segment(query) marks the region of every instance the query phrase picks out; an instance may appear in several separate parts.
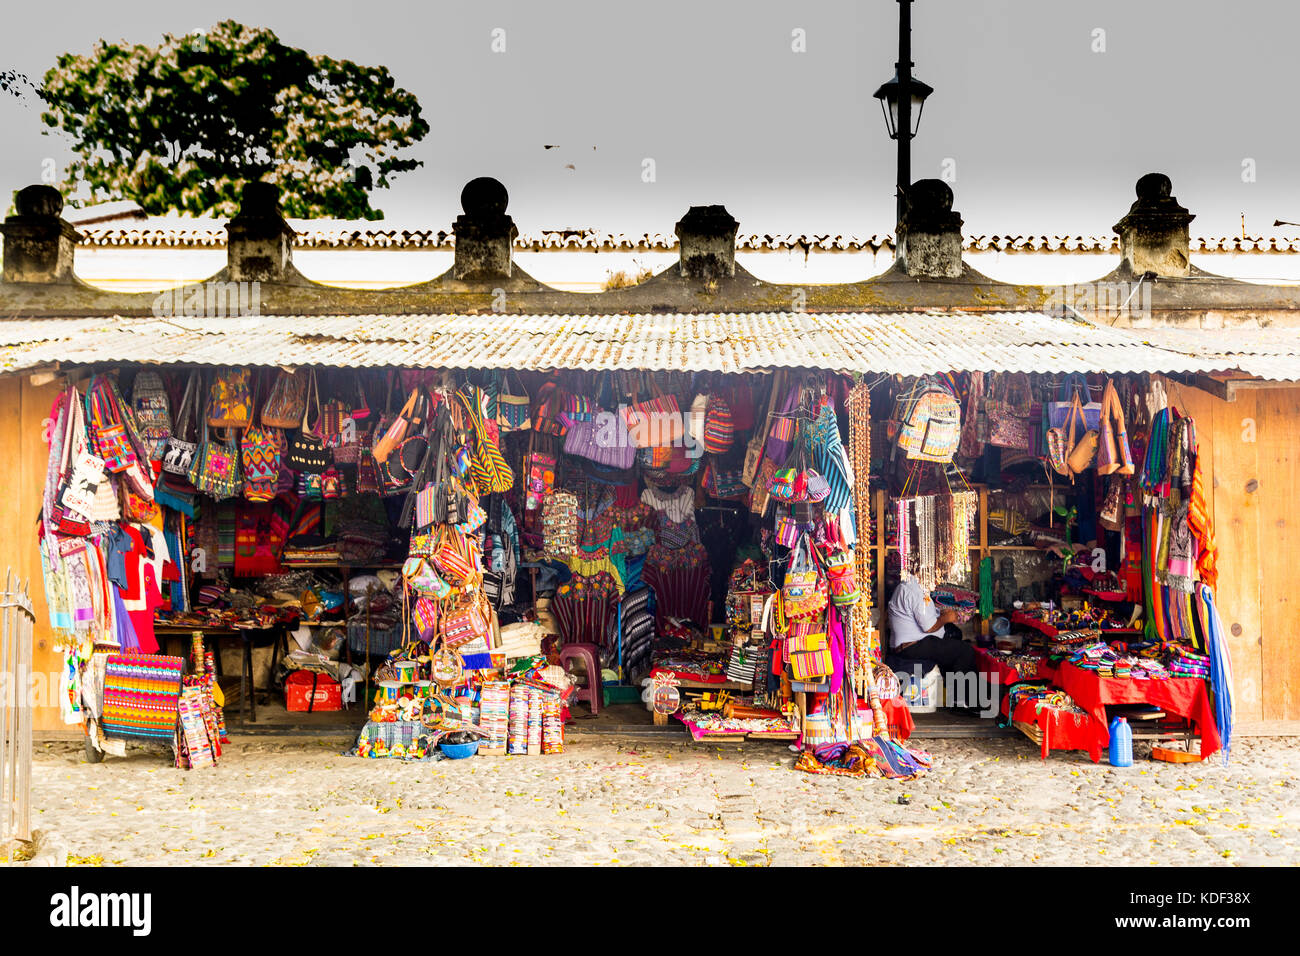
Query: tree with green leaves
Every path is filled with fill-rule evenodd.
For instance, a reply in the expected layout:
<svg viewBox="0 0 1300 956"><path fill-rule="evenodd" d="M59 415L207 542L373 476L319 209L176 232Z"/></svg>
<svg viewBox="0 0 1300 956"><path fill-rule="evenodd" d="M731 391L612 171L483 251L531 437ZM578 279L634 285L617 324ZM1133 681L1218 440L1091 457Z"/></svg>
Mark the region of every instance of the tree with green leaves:
<svg viewBox="0 0 1300 956"><path fill-rule="evenodd" d="M294 217L382 218L370 202L371 189L389 186L392 177L422 164L403 153L429 132L416 96L396 84L389 70L311 54L283 43L273 32L225 20L205 33L163 37L159 46L99 42L88 57L65 53L45 76L39 94L45 105L42 121L71 136L76 159L68 166L64 192L90 202L133 198L148 214L183 213L228 216L236 212L243 182L263 180L279 184L284 214Z"/></svg>

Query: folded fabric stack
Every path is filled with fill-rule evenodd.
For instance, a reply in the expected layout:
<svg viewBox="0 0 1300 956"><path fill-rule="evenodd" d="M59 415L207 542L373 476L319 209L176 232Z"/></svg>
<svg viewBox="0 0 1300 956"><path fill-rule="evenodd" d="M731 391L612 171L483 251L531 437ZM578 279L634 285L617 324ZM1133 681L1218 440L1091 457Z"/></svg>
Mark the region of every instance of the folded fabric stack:
<svg viewBox="0 0 1300 956"><path fill-rule="evenodd" d="M1195 653L1178 646L1172 646L1167 656L1165 666L1171 675L1175 677L1189 677L1206 679L1210 678L1210 662L1207 656Z"/></svg>

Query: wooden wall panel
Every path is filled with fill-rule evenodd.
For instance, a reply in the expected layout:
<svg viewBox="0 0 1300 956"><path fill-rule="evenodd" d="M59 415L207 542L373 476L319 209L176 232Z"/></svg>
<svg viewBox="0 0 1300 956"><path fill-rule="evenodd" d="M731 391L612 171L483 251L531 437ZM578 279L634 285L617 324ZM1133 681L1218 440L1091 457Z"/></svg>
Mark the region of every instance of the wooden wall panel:
<svg viewBox="0 0 1300 956"><path fill-rule="evenodd" d="M1249 722L1263 719L1263 631L1260 610L1260 570L1261 558L1258 419L1255 392L1243 391L1236 402L1214 401L1212 419L1198 421L1198 439L1202 445L1211 441L1214 466L1213 495L1220 570L1216 596L1232 659L1235 687L1235 702L1238 719Z"/></svg>
<svg viewBox="0 0 1300 956"><path fill-rule="evenodd" d="M0 378L0 571L10 566L21 579L28 582L36 619L32 665L38 704L33 721L34 731L67 731L59 716L58 701L62 656L54 650L44 592L35 524L41 505L48 450L43 439L45 422L59 385L32 386L26 376Z"/></svg>
<svg viewBox="0 0 1300 956"><path fill-rule="evenodd" d="M1275 388L1256 392L1259 487L1258 493L1262 560L1259 569L1261 598L1263 719L1268 720L1300 719L1300 594L1300 565L1293 550L1300 540L1300 388Z"/></svg>

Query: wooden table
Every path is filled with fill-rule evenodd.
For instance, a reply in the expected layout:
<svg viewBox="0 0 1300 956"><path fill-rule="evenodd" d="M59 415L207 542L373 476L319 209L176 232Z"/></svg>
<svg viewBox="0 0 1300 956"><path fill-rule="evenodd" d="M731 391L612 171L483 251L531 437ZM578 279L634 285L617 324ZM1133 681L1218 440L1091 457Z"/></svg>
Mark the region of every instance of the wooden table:
<svg viewBox="0 0 1300 956"><path fill-rule="evenodd" d="M176 625L169 623L155 623L155 635L163 646L169 638L188 638L196 631L202 632L205 641L211 637L218 645L214 657L218 677L222 676L221 667L220 642L225 639L240 638L243 648L240 679L241 709L242 715L249 723L256 723L256 707L252 657L252 649L256 634L269 634L273 636L277 659L285 631L281 625L263 628L235 628L223 627L217 628L198 625ZM189 657L183 652L181 657Z"/></svg>

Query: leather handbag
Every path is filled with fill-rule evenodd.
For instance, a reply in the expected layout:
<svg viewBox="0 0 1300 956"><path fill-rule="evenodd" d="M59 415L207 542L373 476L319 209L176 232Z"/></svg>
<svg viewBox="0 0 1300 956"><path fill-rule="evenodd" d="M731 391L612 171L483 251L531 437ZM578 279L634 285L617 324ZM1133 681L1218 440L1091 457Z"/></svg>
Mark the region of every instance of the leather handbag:
<svg viewBox="0 0 1300 956"><path fill-rule="evenodd" d="M318 421L320 416L319 399L313 370L307 401L304 405L302 418L297 433L288 440L288 449L286 457L287 466L295 471L313 474L323 473L330 465L332 457L322 438L310 429L308 422L312 397L316 398Z"/></svg>
<svg viewBox="0 0 1300 956"><path fill-rule="evenodd" d="M1074 444L1067 458L1067 464L1072 474L1079 474L1091 467L1096 458L1099 441L1099 433L1094 429L1088 429L1083 434ZM1075 408L1072 415L1072 421L1075 428L1083 420L1083 411L1077 395L1074 400Z"/></svg>
<svg viewBox="0 0 1300 956"><path fill-rule="evenodd" d="M310 370L303 368L292 371L280 371L263 406L260 417L262 425L279 428L292 429L297 427L305 411L309 384Z"/></svg>
<svg viewBox="0 0 1300 956"><path fill-rule="evenodd" d="M1100 434L1097 463L1099 475L1117 474L1127 476L1134 474L1135 468L1128 440L1122 404L1113 382L1108 380L1105 388L1100 419Z"/></svg>

